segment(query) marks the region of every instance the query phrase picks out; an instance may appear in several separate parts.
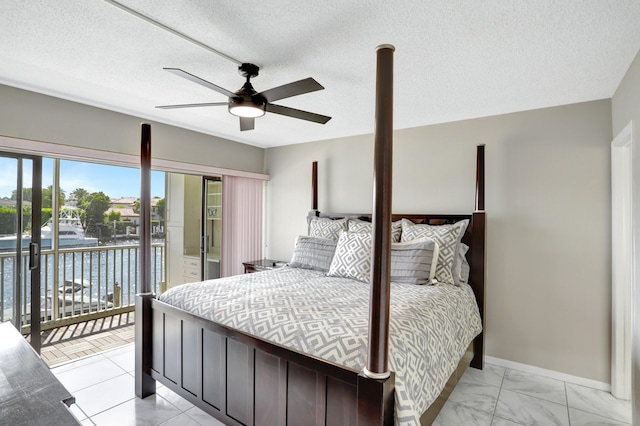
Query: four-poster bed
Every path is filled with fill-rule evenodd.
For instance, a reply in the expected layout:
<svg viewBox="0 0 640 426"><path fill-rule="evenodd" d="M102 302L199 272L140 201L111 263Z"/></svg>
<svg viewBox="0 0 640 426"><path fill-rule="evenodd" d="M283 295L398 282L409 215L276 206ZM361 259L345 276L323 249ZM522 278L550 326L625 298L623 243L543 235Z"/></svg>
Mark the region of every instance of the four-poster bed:
<svg viewBox="0 0 640 426"><path fill-rule="evenodd" d="M392 222L405 218L413 223L438 225L470 220L462 241L470 247L466 255L470 268L469 281L482 318L484 304L485 248L484 177L484 147L478 147L476 210L472 215L391 215L391 126L392 46L381 46L378 50L378 74L376 118L375 200L374 215L347 215L320 213L317 209L317 164L313 166L313 209L309 216L337 219L356 216L359 220L372 221L372 256L370 296L368 350L365 368L354 368L270 339L257 336L250 323L245 330L223 321L213 321L180 308L159 300L151 292L144 258L148 255L147 236L149 229L141 223L142 287L136 301L136 395L143 398L154 393L156 380L228 425L278 425L282 424L353 425L389 425L394 423L394 389L396 377L388 368L390 299L392 299L389 264ZM467 353L452 361L455 368L439 396L418 419L423 425L431 423L467 365L483 368L483 341L481 332L474 340ZM150 128L143 124L142 141L142 183L141 206L149 203L148 179L150 152ZM268 271L232 278L236 284L249 279L257 292L267 286L258 279L280 271ZM284 272L296 277L303 272L294 268L283 268Z"/></svg>

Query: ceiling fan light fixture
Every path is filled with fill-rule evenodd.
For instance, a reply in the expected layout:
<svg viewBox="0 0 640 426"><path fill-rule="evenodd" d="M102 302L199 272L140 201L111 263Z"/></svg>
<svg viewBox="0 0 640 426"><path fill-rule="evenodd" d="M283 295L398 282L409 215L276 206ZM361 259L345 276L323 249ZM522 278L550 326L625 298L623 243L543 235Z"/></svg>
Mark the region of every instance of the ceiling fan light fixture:
<svg viewBox="0 0 640 426"><path fill-rule="evenodd" d="M234 115L239 117L252 118L262 117L265 113L265 105L254 104L250 103L239 103L241 104L233 103L229 103L229 112Z"/></svg>
<svg viewBox="0 0 640 426"><path fill-rule="evenodd" d="M266 100L259 96L255 96L255 92L248 81L236 94L236 96L229 98L228 109L230 113L238 117L251 118L256 118L265 115L266 109Z"/></svg>

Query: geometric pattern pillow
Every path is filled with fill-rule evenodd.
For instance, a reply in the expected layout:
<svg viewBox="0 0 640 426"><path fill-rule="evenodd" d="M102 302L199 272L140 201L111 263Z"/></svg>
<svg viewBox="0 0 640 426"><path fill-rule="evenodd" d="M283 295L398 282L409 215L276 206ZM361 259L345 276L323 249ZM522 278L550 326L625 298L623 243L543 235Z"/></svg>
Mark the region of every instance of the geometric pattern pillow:
<svg viewBox="0 0 640 426"><path fill-rule="evenodd" d="M372 233L372 226L371 222L364 221L357 219L348 219L348 231L354 233Z"/></svg>
<svg viewBox="0 0 640 426"><path fill-rule="evenodd" d="M340 234L333 259L330 267L327 276L349 278L369 283L371 271L371 253L372 241L371 234L361 233L352 233L344 231Z"/></svg>
<svg viewBox="0 0 640 426"><path fill-rule="evenodd" d="M327 218L313 217L309 225L309 236L338 240L341 232L347 230L347 219L334 220Z"/></svg>
<svg viewBox="0 0 640 426"><path fill-rule="evenodd" d="M424 224L416 224L409 220L403 218L402 223L402 232L401 241L406 242L420 238L428 238L433 240L438 244L439 250L438 260L436 268L435 280L439 282L460 285L460 277L455 272L458 261L458 253L461 240L470 220L463 220L451 225L441 225L435 226Z"/></svg>
<svg viewBox="0 0 640 426"><path fill-rule="evenodd" d="M372 233L372 222L363 221L358 219L349 219L348 224L348 231L358 233ZM392 242L395 243L401 242L400 241L402 229L401 221L397 221L392 223Z"/></svg>
<svg viewBox="0 0 640 426"><path fill-rule="evenodd" d="M399 220L400 221L392 222L392 241L395 243L399 243L401 240L402 225L400 224L403 223Z"/></svg>
<svg viewBox="0 0 640 426"><path fill-rule="evenodd" d="M337 241L323 238L304 236L302 235L297 237L294 252L289 266L296 268L317 270L327 272L330 266L336 249Z"/></svg>
<svg viewBox="0 0 640 426"><path fill-rule="evenodd" d="M400 241L400 237L402 234L402 222L401 220L397 220L391 224L391 240L395 243L399 243Z"/></svg>

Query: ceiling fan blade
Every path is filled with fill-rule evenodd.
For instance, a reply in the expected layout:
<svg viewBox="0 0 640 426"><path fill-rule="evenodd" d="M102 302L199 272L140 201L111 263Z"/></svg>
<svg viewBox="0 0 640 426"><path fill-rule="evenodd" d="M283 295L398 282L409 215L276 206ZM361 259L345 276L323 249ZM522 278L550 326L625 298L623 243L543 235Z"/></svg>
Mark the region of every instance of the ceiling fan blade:
<svg viewBox="0 0 640 426"><path fill-rule="evenodd" d="M232 97L236 95L232 92L200 78L183 70L176 68L162 68L165 70L195 83L211 89L228 97Z"/></svg>
<svg viewBox="0 0 640 426"><path fill-rule="evenodd" d="M156 106L156 108L163 109L170 109L185 108L198 107L221 106L228 106L228 102L217 102L215 103L204 103L188 104L170 105Z"/></svg>
<svg viewBox="0 0 640 426"><path fill-rule="evenodd" d="M282 99L295 96L302 94L324 89L324 87L311 77L266 90L260 93L268 102L276 101Z"/></svg>
<svg viewBox="0 0 640 426"><path fill-rule="evenodd" d="M329 121L331 117L318 114L296 109L274 104L266 103L266 111L273 113L287 116L295 118L314 122L324 124Z"/></svg>
<svg viewBox="0 0 640 426"><path fill-rule="evenodd" d="M255 119L252 117L241 117L239 118L240 122L240 130L243 131L252 130L254 129Z"/></svg>

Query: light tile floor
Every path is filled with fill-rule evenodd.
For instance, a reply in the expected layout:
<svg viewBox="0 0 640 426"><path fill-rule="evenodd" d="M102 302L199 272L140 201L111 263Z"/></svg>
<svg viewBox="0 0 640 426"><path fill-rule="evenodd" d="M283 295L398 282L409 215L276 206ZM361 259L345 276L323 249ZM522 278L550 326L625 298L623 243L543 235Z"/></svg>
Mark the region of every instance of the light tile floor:
<svg viewBox="0 0 640 426"><path fill-rule="evenodd" d="M434 424L440 426L509 426L528 425L559 426L608 425L631 425L631 408L629 402L617 400L608 393L539 376L487 364L484 370L468 369L450 397ZM134 394L134 346L129 345L54 367L52 371L76 398L76 403L71 409L83 425L180 425L193 426L206 425L221 426L218 421L165 387L158 384L157 393L141 401Z"/></svg>
<svg viewBox="0 0 640 426"><path fill-rule="evenodd" d="M136 398L134 392L134 345L130 344L125 346L51 368L52 372L76 399L76 403L70 408L82 425L112 426L142 425L185 426L223 426L220 422L160 384L157 385L156 394L143 400Z"/></svg>
<svg viewBox="0 0 640 426"><path fill-rule="evenodd" d="M563 426L580 426L593 425L604 426L631 425L631 406L629 402L616 399L609 393L540 376L487 364L484 370L468 369L452 393L434 424L438 426L516 426L520 425Z"/></svg>

